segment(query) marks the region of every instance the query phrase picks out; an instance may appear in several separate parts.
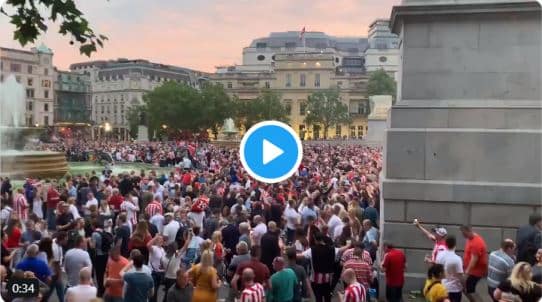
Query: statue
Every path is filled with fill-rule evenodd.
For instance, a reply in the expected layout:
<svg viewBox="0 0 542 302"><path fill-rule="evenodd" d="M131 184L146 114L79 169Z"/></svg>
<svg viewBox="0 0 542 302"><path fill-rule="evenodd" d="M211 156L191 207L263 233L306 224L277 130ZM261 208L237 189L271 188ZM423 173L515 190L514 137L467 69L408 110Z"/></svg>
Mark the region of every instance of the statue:
<svg viewBox="0 0 542 302"><path fill-rule="evenodd" d="M228 118L224 120L224 121L222 129L222 133L229 139L239 132L235 127L233 119L229 118Z"/></svg>

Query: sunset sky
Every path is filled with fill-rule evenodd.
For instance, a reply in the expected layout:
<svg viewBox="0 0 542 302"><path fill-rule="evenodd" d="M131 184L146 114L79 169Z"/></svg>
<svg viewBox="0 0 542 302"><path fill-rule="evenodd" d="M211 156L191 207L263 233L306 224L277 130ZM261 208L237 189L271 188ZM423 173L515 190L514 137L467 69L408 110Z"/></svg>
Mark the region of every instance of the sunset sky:
<svg viewBox="0 0 542 302"><path fill-rule="evenodd" d="M142 58L161 63L181 66L209 72L214 72L214 66L241 63L242 48L248 45L252 39L265 36L274 31L300 30L304 25L307 31L322 31L330 35L345 36L366 36L369 24L376 18L389 18L392 6L400 3L400 0L256 0L104 0L76 1L97 33L105 34L109 39L103 48L89 58L80 55L77 47L69 45L69 37L64 37L56 33L57 27L51 26L47 34L39 38L37 44L43 42L54 51L54 64L61 69L67 69L70 64L89 60L125 58ZM11 39L13 28L6 17L2 15L0 19L0 47L21 48L19 44Z"/></svg>

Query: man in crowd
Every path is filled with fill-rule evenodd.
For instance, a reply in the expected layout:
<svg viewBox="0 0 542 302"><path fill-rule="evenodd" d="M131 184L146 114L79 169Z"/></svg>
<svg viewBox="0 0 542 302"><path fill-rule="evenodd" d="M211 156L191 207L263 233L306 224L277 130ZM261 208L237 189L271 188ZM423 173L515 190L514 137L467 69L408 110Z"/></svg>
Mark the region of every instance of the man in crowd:
<svg viewBox="0 0 542 302"><path fill-rule="evenodd" d="M272 273L274 271L272 263L274 259L280 255L280 245L279 240L280 233L274 221L270 221L268 224L268 230L261 238L260 242L261 248L260 246L261 252L261 262L265 264L269 269Z"/></svg>
<svg viewBox="0 0 542 302"><path fill-rule="evenodd" d="M404 274L406 266L406 258L404 254L401 250L394 248L393 244L389 242L385 242L383 245L384 253L383 259L381 263L381 269L385 272L386 282L386 298L388 302L402 302L402 291L404 283Z"/></svg>
<svg viewBox="0 0 542 302"><path fill-rule="evenodd" d="M79 284L75 286L68 288L66 292L66 302L90 302L97 297L97 288L92 285L92 273L91 268L85 267L80 270L79 275Z"/></svg>
<svg viewBox="0 0 542 302"><path fill-rule="evenodd" d="M359 246L354 248L353 257L345 262L343 266L343 272L350 269L354 271L357 282L363 286L365 293L368 293L373 279L372 274L372 268L367 262L363 260L363 254L364 250Z"/></svg>
<svg viewBox="0 0 542 302"><path fill-rule="evenodd" d="M167 292L167 297L166 301L168 302L187 301L191 301L193 293L193 286L189 282L189 277L186 271L179 269L177 272L177 276L175 285L171 287Z"/></svg>
<svg viewBox="0 0 542 302"><path fill-rule="evenodd" d="M486 243L482 237L474 232L470 226L463 225L459 228L466 240L463 259L464 272L466 276L465 289L467 298L472 302L481 302L481 297L476 292L476 287L480 279L481 279L487 275L488 265L488 256Z"/></svg>
<svg viewBox="0 0 542 302"><path fill-rule="evenodd" d="M236 272L232 280L231 284L233 288L238 290L242 290L242 283L240 284L237 282L241 280L240 279L245 268L251 268L255 275L255 282L261 284L265 288L269 288L269 284L270 272L269 268L264 264L260 262L260 248L257 246L253 246L250 251L251 259L247 261L240 263L237 267Z"/></svg>
<svg viewBox="0 0 542 302"><path fill-rule="evenodd" d="M124 283L120 274L121 270L129 264L129 260L122 256L120 252L120 245L116 245L110 249L110 256L108 260L104 277L106 290L104 298L105 302L122 302L123 296L123 285Z"/></svg>
<svg viewBox="0 0 542 302"><path fill-rule="evenodd" d="M535 256L536 252L542 245L542 215L539 213L534 213L529 216L529 224L521 227L517 230L516 238L517 246L517 261L523 261L527 262L532 265L536 262Z"/></svg>
<svg viewBox="0 0 542 302"><path fill-rule="evenodd" d="M295 291L300 289L296 288L297 284L297 278L295 272L289 268L286 268L284 259L281 257L276 257L273 261L273 268L275 272L271 277L271 288L267 301L270 302L293 302L295 295Z"/></svg>
<svg viewBox="0 0 542 302"><path fill-rule="evenodd" d="M242 280L244 289L241 294L240 302L265 302L265 292L263 286L259 283L255 281L255 274L252 269L247 267L243 270L242 275Z"/></svg>
<svg viewBox="0 0 542 302"><path fill-rule="evenodd" d="M75 247L68 250L65 255L64 262L64 268L67 274L68 286L69 287L78 285L79 281L79 274L82 268L87 267L92 268L92 263L88 252L86 251L87 243L84 237L78 236L75 240Z"/></svg>
<svg viewBox="0 0 542 302"><path fill-rule="evenodd" d="M436 261L437 264L441 264L444 268L445 274L445 278L442 282L448 292L448 297L451 302L461 302L463 287L463 263L461 257L458 256L455 251L456 247L456 237L451 235L446 237L445 242L446 246L446 250L439 252Z"/></svg>
<svg viewBox="0 0 542 302"><path fill-rule="evenodd" d="M37 257L39 250L38 245L32 244L27 247L26 253L26 257L14 267L18 270L27 271L33 272L37 278L46 283L50 283L52 274L46 262L43 260Z"/></svg>
<svg viewBox="0 0 542 302"><path fill-rule="evenodd" d="M120 271L120 275L125 283L124 300L126 302L146 302L154 295L154 282L149 272L146 272L143 268L144 256L140 253L136 253L132 259L131 263L126 266Z"/></svg>
<svg viewBox="0 0 542 302"><path fill-rule="evenodd" d="M513 257L515 257L515 252L516 246L513 240L509 239L506 239L501 242L501 246L498 250L491 252L489 256L487 281L488 285L488 291L491 298L494 299L493 294L496 288L504 281L509 277L511 273L515 263Z"/></svg>
<svg viewBox="0 0 542 302"><path fill-rule="evenodd" d="M344 302L365 302L367 297L366 290L356 279L356 275L353 269L347 269L343 272L342 277L343 280L346 284L346 286L343 299L340 299Z"/></svg>
<svg viewBox="0 0 542 302"><path fill-rule="evenodd" d="M447 230L443 227L438 226L432 229L432 232L430 232L422 226L418 219L414 219L414 225L430 240L434 243L433 251L430 257L424 260L428 263L435 263L439 253L446 250L445 238L447 235Z"/></svg>

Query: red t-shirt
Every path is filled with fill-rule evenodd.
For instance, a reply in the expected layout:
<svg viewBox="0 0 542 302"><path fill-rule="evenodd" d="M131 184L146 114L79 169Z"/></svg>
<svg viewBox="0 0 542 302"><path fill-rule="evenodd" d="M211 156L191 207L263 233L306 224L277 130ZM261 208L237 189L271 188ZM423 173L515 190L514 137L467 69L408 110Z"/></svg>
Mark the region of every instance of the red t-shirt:
<svg viewBox="0 0 542 302"><path fill-rule="evenodd" d="M47 195L47 208L54 209L56 208L60 200L60 197L59 193L54 189L52 188L48 190Z"/></svg>
<svg viewBox="0 0 542 302"><path fill-rule="evenodd" d="M190 173L185 173L182 177L182 181L183 185L187 186L191 184L191 177Z"/></svg>
<svg viewBox="0 0 542 302"><path fill-rule="evenodd" d="M115 195L111 196L111 197L109 201L109 205L113 207L115 211L120 211L120 206L124 200L124 198L119 194L120 195Z"/></svg>
<svg viewBox="0 0 542 302"><path fill-rule="evenodd" d="M7 248L12 249L10 248L15 248L19 247L19 244L22 234L21 230L19 228L15 227L12 231L12 234L7 236L6 244L5 244Z"/></svg>
<svg viewBox="0 0 542 302"><path fill-rule="evenodd" d="M485 242L482 237L477 234L474 234L473 238L467 240L464 254L463 259L464 271L467 268L471 260L473 254L478 255L478 260L475 266L471 270L469 274L478 277L483 277L487 275L488 269L488 258L487 247Z"/></svg>
<svg viewBox="0 0 542 302"><path fill-rule="evenodd" d="M266 282L270 277L270 272L267 266L258 261L252 259L248 261L245 261L239 264L236 270L236 274L237 274L242 277L242 273L244 269L248 267L252 269L253 269L255 276L254 281L263 285L267 284L267 282Z"/></svg>
<svg viewBox="0 0 542 302"><path fill-rule="evenodd" d="M386 280L386 284L391 287L402 287L404 283L404 274L406 262L405 256L403 252L397 249L389 249L386 255L385 253L383 266L385 269Z"/></svg>

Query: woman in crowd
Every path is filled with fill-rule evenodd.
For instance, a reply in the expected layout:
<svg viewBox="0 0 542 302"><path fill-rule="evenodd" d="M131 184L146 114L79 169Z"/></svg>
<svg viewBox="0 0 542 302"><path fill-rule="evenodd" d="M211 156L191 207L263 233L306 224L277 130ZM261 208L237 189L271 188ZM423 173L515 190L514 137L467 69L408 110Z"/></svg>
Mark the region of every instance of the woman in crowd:
<svg viewBox="0 0 542 302"><path fill-rule="evenodd" d="M49 264L52 259L53 259L52 240L50 237L45 237L40 240L40 241L38 245L39 248L39 252L37 257L41 259L45 262Z"/></svg>
<svg viewBox="0 0 542 302"><path fill-rule="evenodd" d="M442 279L445 277L444 268L442 264L435 264L429 268L428 273L428 278L425 282L425 285L423 291L424 296L428 302L449 302L448 294L446 288L442 283Z"/></svg>
<svg viewBox="0 0 542 302"><path fill-rule="evenodd" d="M149 252L149 260L148 264L151 269L151 275L153 279L155 291L153 296L152 301L155 302L157 298L158 290L157 290L162 283L164 278L164 269L161 264L161 260L165 255L166 253L163 247L164 242L163 238L160 234L156 234L154 238L147 243L147 247Z"/></svg>
<svg viewBox="0 0 542 302"><path fill-rule="evenodd" d="M519 262L514 267L509 278L501 283L495 291L494 294L494 299L501 301L514 302L518 301L525 302L538 302L542 296L542 287L532 281L532 267L526 262Z"/></svg>
<svg viewBox="0 0 542 302"><path fill-rule="evenodd" d="M147 244L152 238L148 230L148 226L146 221L139 221L137 224L135 229L131 236L128 244L128 248L130 251L134 249L138 249L142 253L144 258L144 262L148 262L149 253L147 248Z"/></svg>
<svg viewBox="0 0 542 302"><path fill-rule="evenodd" d="M165 255L160 259L161 267L164 272L164 281L163 283L166 294L170 287L175 284L177 275L177 270L180 269L181 265L182 250L178 250L176 242L172 242L166 247L165 251ZM166 302L166 295L164 295L164 302Z"/></svg>
<svg viewBox="0 0 542 302"><path fill-rule="evenodd" d="M113 212L109 205L108 201L107 200L103 200L100 202L100 206L98 211L99 215L101 221L105 221L113 218Z"/></svg>
<svg viewBox="0 0 542 302"><path fill-rule="evenodd" d="M21 224L19 218L15 216L12 216L8 223L5 231L6 237L5 245L8 250L12 250L17 248L20 247L20 243L22 235L21 226Z"/></svg>
<svg viewBox="0 0 542 302"><path fill-rule="evenodd" d="M194 292L192 302L215 302L217 299L218 288L220 287L220 282L218 278L216 270L213 266L213 257L211 251L205 250L201 256L201 262L193 266L188 272L188 274L194 285Z"/></svg>
<svg viewBox="0 0 542 302"><path fill-rule="evenodd" d="M212 249L214 256L214 266L216 269L218 273L221 280L225 277L226 270L224 262L224 248L222 244L222 235L221 231L215 231L212 235Z"/></svg>
<svg viewBox="0 0 542 302"><path fill-rule="evenodd" d="M532 268L533 274L533 281L541 285L542 287L542 248L539 248L536 253L535 255L536 263L534 264Z"/></svg>

